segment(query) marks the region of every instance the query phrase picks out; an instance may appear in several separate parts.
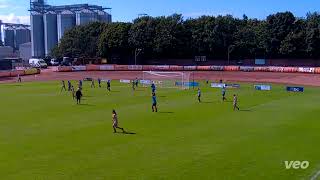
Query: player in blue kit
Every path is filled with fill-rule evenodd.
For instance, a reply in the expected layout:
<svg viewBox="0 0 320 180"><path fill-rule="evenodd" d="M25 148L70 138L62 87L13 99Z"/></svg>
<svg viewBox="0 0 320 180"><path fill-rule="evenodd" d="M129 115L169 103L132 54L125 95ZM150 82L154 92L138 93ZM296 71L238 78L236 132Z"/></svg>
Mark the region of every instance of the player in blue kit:
<svg viewBox="0 0 320 180"><path fill-rule="evenodd" d="M199 103L201 102L201 91L199 87L198 90L197 95Z"/></svg>
<svg viewBox="0 0 320 180"><path fill-rule="evenodd" d="M155 93L156 89L156 87L154 83L152 83L151 88L152 89L152 93Z"/></svg>
<svg viewBox="0 0 320 180"><path fill-rule="evenodd" d="M156 95L155 93L152 93L152 112L158 112L157 104L157 100Z"/></svg>
<svg viewBox="0 0 320 180"><path fill-rule="evenodd" d="M226 94L226 87L224 85L222 88L222 100L225 101L227 100L225 96Z"/></svg>

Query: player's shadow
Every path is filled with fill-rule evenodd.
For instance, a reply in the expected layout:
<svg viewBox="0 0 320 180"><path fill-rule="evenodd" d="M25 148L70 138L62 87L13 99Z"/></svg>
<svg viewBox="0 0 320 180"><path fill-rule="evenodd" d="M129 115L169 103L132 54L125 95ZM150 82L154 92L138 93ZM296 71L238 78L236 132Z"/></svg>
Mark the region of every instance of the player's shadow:
<svg viewBox="0 0 320 180"><path fill-rule="evenodd" d="M23 85L18 84L20 85L9 85L13 87L19 87Z"/></svg>
<svg viewBox="0 0 320 180"><path fill-rule="evenodd" d="M88 104L78 104L81 106L94 106L96 105Z"/></svg>
<svg viewBox="0 0 320 180"><path fill-rule="evenodd" d="M241 109L238 111L245 112L252 112L252 110L248 109Z"/></svg>
<svg viewBox="0 0 320 180"><path fill-rule="evenodd" d="M161 114L173 114L175 112L169 112L163 111L165 112L158 112Z"/></svg>
<svg viewBox="0 0 320 180"><path fill-rule="evenodd" d="M112 93L120 93L120 91L114 91L114 90L111 90L110 92L112 92ZM109 91L108 92L109 92Z"/></svg>
<svg viewBox="0 0 320 180"><path fill-rule="evenodd" d="M213 104L215 102L211 101L205 101L200 103L209 104Z"/></svg>
<svg viewBox="0 0 320 180"><path fill-rule="evenodd" d="M138 133L126 131L124 132L115 132L119 134L130 135L136 135Z"/></svg>

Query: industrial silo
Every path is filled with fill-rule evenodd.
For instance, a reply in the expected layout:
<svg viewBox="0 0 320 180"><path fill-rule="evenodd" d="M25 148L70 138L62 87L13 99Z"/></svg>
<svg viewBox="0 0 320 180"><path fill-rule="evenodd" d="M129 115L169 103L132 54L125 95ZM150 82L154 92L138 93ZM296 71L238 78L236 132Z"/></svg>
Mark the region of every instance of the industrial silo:
<svg viewBox="0 0 320 180"><path fill-rule="evenodd" d="M2 21L0 19L0 46L2 42Z"/></svg>
<svg viewBox="0 0 320 180"><path fill-rule="evenodd" d="M76 23L76 18L74 13L68 10L65 10L63 11L57 15L57 19L58 37L58 42L62 38L65 32L66 31L74 27Z"/></svg>
<svg viewBox="0 0 320 180"><path fill-rule="evenodd" d="M98 14L98 18L100 22L111 23L111 15L108 13L104 11L100 10L96 13Z"/></svg>
<svg viewBox="0 0 320 180"><path fill-rule="evenodd" d="M45 50L45 54L46 56L50 55L51 51L58 43L57 23L57 15L56 13L52 11L48 11L43 15L44 27L44 38Z"/></svg>
<svg viewBox="0 0 320 180"><path fill-rule="evenodd" d="M20 45L31 41L30 34L30 30L28 28L24 27L17 27L15 30L15 49L19 49L19 47Z"/></svg>
<svg viewBox="0 0 320 180"><path fill-rule="evenodd" d="M88 9L83 9L77 12L76 13L76 25L85 25L91 22L95 22L98 21L98 14L95 12Z"/></svg>
<svg viewBox="0 0 320 180"><path fill-rule="evenodd" d="M107 22L110 23L112 22L112 15L108 13L107 14Z"/></svg>
<svg viewBox="0 0 320 180"><path fill-rule="evenodd" d="M31 12L31 33L32 51L32 56L35 57L44 57L45 53L44 44L44 25L43 16L41 13L37 12Z"/></svg>
<svg viewBox="0 0 320 180"><path fill-rule="evenodd" d="M4 40L5 46L9 46L13 48L15 47L15 45L14 41L15 37L14 28L10 27L5 27L4 30Z"/></svg>

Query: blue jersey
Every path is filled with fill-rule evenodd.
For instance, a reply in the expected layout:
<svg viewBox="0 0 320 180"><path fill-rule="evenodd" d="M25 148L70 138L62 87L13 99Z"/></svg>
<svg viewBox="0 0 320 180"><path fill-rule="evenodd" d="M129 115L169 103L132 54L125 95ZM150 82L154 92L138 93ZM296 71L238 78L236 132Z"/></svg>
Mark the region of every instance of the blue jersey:
<svg viewBox="0 0 320 180"><path fill-rule="evenodd" d="M156 104L157 102L156 96L152 96L152 100L153 104Z"/></svg>
<svg viewBox="0 0 320 180"><path fill-rule="evenodd" d="M202 91L198 90L198 96L201 96L201 92Z"/></svg>
<svg viewBox="0 0 320 180"><path fill-rule="evenodd" d="M222 95L225 95L226 91L226 89L224 88L222 88Z"/></svg>
<svg viewBox="0 0 320 180"><path fill-rule="evenodd" d="M153 83L151 86L153 94L155 92L156 88L156 87Z"/></svg>

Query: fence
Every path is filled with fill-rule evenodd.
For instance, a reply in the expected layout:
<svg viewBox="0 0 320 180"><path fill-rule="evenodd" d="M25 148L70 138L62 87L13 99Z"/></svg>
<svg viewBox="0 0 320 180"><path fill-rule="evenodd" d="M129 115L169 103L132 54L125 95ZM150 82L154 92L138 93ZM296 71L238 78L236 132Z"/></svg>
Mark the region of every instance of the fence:
<svg viewBox="0 0 320 180"><path fill-rule="evenodd" d="M85 66L61 66L56 69L56 71L61 72L87 71L232 71L255 72L273 72L294 73L303 73L320 74L320 67L291 67L269 66L188 66L166 65L87 65Z"/></svg>

